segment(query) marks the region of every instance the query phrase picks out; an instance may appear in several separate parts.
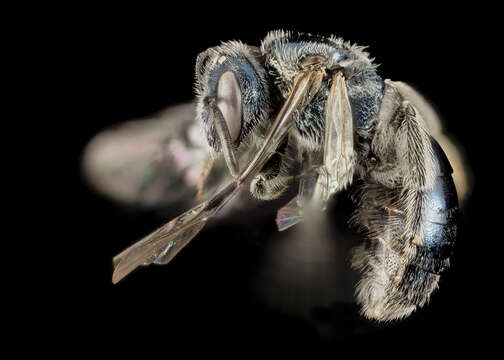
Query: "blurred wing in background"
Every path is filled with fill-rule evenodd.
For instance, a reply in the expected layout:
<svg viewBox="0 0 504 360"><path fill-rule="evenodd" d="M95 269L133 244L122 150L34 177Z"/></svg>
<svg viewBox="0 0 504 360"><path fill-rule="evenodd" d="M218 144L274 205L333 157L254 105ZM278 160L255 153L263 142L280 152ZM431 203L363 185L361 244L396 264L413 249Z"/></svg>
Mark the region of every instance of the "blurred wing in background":
<svg viewBox="0 0 504 360"><path fill-rule="evenodd" d="M225 166L220 159L214 160L209 152L203 130L196 120L195 103L187 103L170 107L149 118L133 120L105 129L94 137L88 144L83 154L82 165L85 178L91 186L104 195L120 203L148 208L159 208L174 204L185 205L194 205L199 191L200 199L210 192L210 188L222 183L227 173Z"/></svg>

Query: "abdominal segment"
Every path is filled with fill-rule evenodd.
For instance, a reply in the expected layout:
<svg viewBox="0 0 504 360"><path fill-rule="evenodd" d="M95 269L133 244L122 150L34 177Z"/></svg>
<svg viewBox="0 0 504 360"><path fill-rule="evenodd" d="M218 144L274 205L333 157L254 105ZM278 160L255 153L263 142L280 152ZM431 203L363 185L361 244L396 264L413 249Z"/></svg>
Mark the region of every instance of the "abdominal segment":
<svg viewBox="0 0 504 360"><path fill-rule="evenodd" d="M388 321L409 316L413 311L427 303L432 293L438 286L440 275L449 265L449 258L454 247L457 229L458 204L449 164L438 144L432 144L437 159L435 180L432 187L423 191L417 190L418 196L422 198L420 231L412 238L405 236L403 231L407 218L407 209L401 200L408 190L400 189L391 189L379 184L363 184L356 196L359 206L351 222L357 224L367 235L364 243L353 249L352 266L363 274L356 288L357 301L362 307L363 316L381 321Z"/></svg>

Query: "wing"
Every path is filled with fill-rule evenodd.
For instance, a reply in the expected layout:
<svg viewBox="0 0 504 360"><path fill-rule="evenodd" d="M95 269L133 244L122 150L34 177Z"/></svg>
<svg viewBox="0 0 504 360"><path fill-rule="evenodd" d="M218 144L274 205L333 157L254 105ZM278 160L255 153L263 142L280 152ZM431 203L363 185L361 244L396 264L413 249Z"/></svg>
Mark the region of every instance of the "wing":
<svg viewBox="0 0 504 360"><path fill-rule="evenodd" d="M322 156L316 155L308 158L310 163L305 167L305 171L300 181L299 195L278 211L276 220L279 231L283 231L301 221L309 212L311 216L320 217L320 211L325 209L328 201L332 195L348 186L352 182L354 167L353 132L353 123L351 107L347 93L345 79L341 73L336 73L333 77L332 84L327 103L324 146Z"/></svg>
<svg viewBox="0 0 504 360"><path fill-rule="evenodd" d="M89 184L101 193L121 203L146 207L159 207L174 203L193 204L198 188L203 189L202 180L206 180L206 189L221 183L226 171L223 162L208 156L208 149L202 129L195 119L195 103L187 103L170 107L151 118L133 120L105 130L96 135L87 145L83 154L82 165L84 175Z"/></svg>
<svg viewBox="0 0 504 360"><path fill-rule="evenodd" d="M345 79L341 73L337 73L333 78L333 82L329 96L327 106L325 139L323 159L323 173L327 178L328 188L325 202L333 194L347 187L352 181L354 169L353 130L353 122L351 106L347 95Z"/></svg>
<svg viewBox="0 0 504 360"><path fill-rule="evenodd" d="M434 137L446 154L453 169L453 178L456 187L460 205L462 206L470 193L472 186L472 172L465 157L463 148L451 137L444 132L442 121L437 113L429 102L418 92L408 84L401 82L394 82L387 80L388 83L392 83L399 91L403 98L411 102L420 113L425 121L430 135Z"/></svg>
<svg viewBox="0 0 504 360"><path fill-rule="evenodd" d="M177 217L114 257L113 262L114 263L113 284L118 282L136 268L141 265L148 265L152 263L163 264L167 263L186 245L196 236L210 218L235 195L239 187L237 183L233 182L227 186L211 198Z"/></svg>

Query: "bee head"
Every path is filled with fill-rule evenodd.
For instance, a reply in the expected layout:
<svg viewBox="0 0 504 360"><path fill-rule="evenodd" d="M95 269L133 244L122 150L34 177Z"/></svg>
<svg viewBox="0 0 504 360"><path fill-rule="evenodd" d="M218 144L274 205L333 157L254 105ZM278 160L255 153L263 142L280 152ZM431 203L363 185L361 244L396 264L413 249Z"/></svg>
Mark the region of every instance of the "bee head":
<svg viewBox="0 0 504 360"><path fill-rule="evenodd" d="M265 125L271 113L270 92L270 83L268 74L262 65L261 55L258 48L246 45L237 41L230 41L219 46L210 48L199 55L196 64L197 117L203 124L210 147L217 152L221 149L219 137L217 135L214 121L208 100L214 100L223 116L230 134L233 146L239 148L252 131Z"/></svg>

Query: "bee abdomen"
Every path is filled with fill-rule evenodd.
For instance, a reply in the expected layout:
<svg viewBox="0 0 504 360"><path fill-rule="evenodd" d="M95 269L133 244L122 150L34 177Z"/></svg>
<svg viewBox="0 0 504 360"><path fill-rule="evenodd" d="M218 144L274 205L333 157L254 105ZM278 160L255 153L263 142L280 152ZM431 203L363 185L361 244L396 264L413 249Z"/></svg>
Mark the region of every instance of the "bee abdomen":
<svg viewBox="0 0 504 360"><path fill-rule="evenodd" d="M433 154L436 160L436 177L433 187L426 191L426 200L423 205L423 217L421 227L422 236L418 239L418 243L412 243L415 247L414 256L406 268L398 286L410 303L421 307L427 302L432 292L436 289L440 275L449 265L449 258L452 254L456 239L458 216L458 201L455 186L451 176L452 169L444 153L438 144L432 139Z"/></svg>
<svg viewBox="0 0 504 360"><path fill-rule="evenodd" d="M354 216L354 222L359 224L367 233L367 241L353 251L352 266L362 272L362 277L356 289L357 300L362 306L362 313L367 317L382 321L386 321L403 318L410 315L413 311L427 303L432 293L438 286L440 276L447 267L455 244L458 218L458 203L456 191L451 175L452 169L443 151L436 142L432 139L432 153L434 161L434 182L430 188L416 191L420 195L414 198L420 201L419 206L420 226L416 237L405 239L403 230L408 216L402 203L393 201L402 195L396 191L380 185L366 184L361 192L359 208ZM398 206L394 209L386 207L388 203Z"/></svg>

